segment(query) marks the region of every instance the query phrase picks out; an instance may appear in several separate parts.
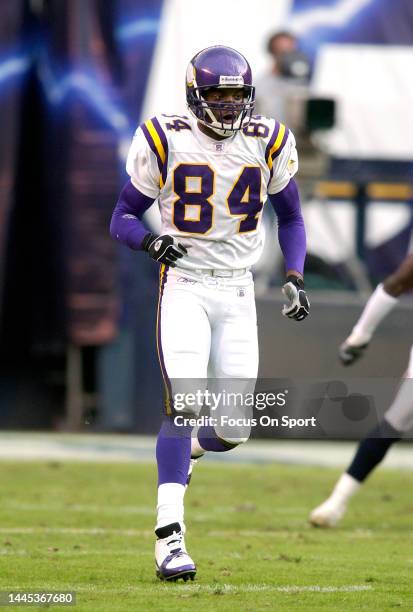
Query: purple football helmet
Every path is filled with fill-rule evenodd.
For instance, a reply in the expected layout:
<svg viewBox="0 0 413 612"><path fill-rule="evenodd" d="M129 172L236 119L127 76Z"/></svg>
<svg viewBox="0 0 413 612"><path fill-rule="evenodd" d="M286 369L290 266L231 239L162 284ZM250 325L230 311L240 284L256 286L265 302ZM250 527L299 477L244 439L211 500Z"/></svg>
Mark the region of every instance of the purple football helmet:
<svg viewBox="0 0 413 612"><path fill-rule="evenodd" d="M222 135L227 136L236 131L244 128L248 125L254 108L255 94L255 89L252 84L252 73L248 62L243 55L230 47L222 46L212 46L201 51L195 55L188 65L186 76L186 97L188 108L198 121ZM238 88L244 90L243 102L207 102L204 98L204 92L211 88Z"/></svg>

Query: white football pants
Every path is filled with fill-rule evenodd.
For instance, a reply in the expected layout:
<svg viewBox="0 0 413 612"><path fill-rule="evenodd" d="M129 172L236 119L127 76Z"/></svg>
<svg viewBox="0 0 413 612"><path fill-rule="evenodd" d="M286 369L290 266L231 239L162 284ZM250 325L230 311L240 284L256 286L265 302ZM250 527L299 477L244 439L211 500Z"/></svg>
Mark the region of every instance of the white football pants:
<svg viewBox="0 0 413 612"><path fill-rule="evenodd" d="M203 271L190 271L162 266L160 274L160 292L158 308L157 340L158 352L166 389L166 406L167 414L171 414L171 400L177 390L178 380L184 381L185 392L191 391L191 379L193 379L193 390L207 384L209 389L212 383L206 380L227 379L235 380L243 379L252 391L258 373L258 345L256 312L252 274L248 270L222 271L228 276L217 276L221 273L215 270L213 274ZM186 406L185 411L196 415L201 407Z"/></svg>
<svg viewBox="0 0 413 612"><path fill-rule="evenodd" d="M410 352L409 362L407 370L403 377L399 388L395 398L392 404L386 412L384 416L393 428L400 432L407 432L413 428L413 347L412 345Z"/></svg>

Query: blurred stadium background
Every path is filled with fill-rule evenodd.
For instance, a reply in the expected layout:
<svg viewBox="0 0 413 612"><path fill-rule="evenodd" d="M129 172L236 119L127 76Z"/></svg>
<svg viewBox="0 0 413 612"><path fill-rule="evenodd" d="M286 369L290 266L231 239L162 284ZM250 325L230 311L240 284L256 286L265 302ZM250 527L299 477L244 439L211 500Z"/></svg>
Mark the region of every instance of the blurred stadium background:
<svg viewBox="0 0 413 612"><path fill-rule="evenodd" d="M256 269L262 378L295 377L341 381L348 377L397 379L404 370L411 341L408 331L412 308L408 299L386 320L369 356L349 372L339 367L336 348L349 332L369 291L398 265L410 248L412 233L413 123L410 116L413 103L413 10L411 0L261 0L253 11L249 0L211 0L200 18L199 3L187 0L2 0L0 7L0 323L0 428L8 430L37 430L155 434L161 418L162 384L156 356L154 337L158 276L153 262L113 243L108 231L111 212L125 177L124 163L128 145L139 121L158 112L185 112L184 77L187 62L201 47L225 43L243 52L249 60L258 83L271 79L267 40L272 33L285 29L297 35L300 50L296 58L309 67L299 95L291 97L298 114L287 118L297 135L303 168L299 177L308 236L307 284L313 305L311 317L298 327L280 315L282 271L273 218L267 212L265 254ZM147 222L155 229L159 221L155 210L148 211ZM285 76L295 78L292 62Z"/></svg>
<svg viewBox="0 0 413 612"><path fill-rule="evenodd" d="M397 445L386 457L385 466L355 501L341 528L329 532L310 529L307 513L321 501L354 452L355 441L372 427L378 402L385 409L406 366L411 342L412 299L407 296L383 323L365 359L346 370L338 362L337 349L353 325L371 289L400 263L411 248L413 224L413 79L413 0L45 0L0 0L0 396L0 588L11 590L76 590L81 610L286 610L412 609L411 496L412 442ZM248 57L257 82L258 112L270 110L291 126L297 138L301 165L299 180L308 239L306 281L312 304L311 316L298 325L281 316L283 274L273 215L265 211L266 247L255 272L259 326L261 379L309 381L314 395L306 398L306 409L317 408L329 424L330 440L252 440L230 453L212 453L198 466L186 500L188 536L199 566L199 580L187 587L155 583L152 554L156 475L153 446L162 415L162 384L154 338L159 270L149 258L120 247L109 237L109 222L120 188L127 179L124 167L129 142L140 121L158 112L185 113L184 78L187 62L199 49L214 44L232 45ZM296 44L280 61L281 71L274 75L271 36L280 30L294 35ZM152 206L145 219L156 230L160 218ZM362 399L346 395L360 380Z"/></svg>

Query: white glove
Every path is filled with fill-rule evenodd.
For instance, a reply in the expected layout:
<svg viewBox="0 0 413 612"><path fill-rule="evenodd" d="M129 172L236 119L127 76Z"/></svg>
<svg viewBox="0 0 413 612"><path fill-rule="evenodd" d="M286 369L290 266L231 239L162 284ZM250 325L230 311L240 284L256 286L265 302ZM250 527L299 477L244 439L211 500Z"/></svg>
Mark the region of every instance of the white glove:
<svg viewBox="0 0 413 612"><path fill-rule="evenodd" d="M283 285L282 290L283 293L290 303L283 305L282 314L297 321L301 321L309 315L310 303L304 288L304 283L302 279L293 275L289 275L286 280L287 282Z"/></svg>

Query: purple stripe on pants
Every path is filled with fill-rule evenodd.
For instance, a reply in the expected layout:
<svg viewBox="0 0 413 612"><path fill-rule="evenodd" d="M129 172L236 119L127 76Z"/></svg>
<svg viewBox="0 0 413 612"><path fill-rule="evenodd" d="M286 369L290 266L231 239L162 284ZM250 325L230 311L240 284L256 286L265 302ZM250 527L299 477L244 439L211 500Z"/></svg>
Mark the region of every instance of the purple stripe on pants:
<svg viewBox="0 0 413 612"><path fill-rule="evenodd" d="M158 304L157 323L157 348L159 361L164 382L165 394L165 410L167 415L171 415L173 411L173 404L172 387L170 379L168 375L164 359L162 344L161 324L162 312L162 300L165 286L167 281L168 267L162 264L160 271L160 288Z"/></svg>

